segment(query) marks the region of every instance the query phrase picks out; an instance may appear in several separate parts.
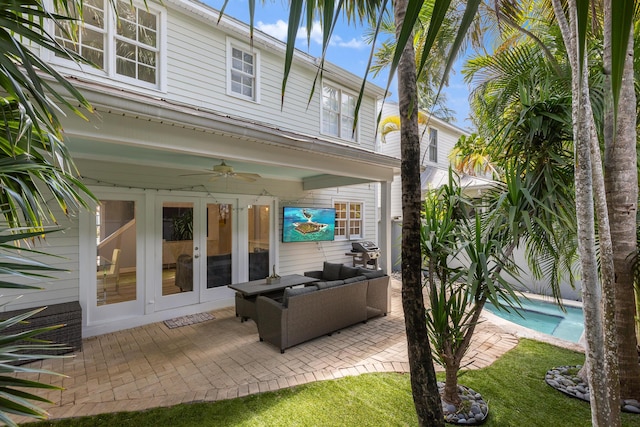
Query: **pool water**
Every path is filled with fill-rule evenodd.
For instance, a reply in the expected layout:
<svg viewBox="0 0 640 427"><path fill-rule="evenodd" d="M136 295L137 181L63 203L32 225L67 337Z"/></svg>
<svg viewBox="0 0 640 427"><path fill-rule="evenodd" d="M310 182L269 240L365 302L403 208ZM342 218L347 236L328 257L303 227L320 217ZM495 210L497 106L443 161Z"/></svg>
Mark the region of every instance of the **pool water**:
<svg viewBox="0 0 640 427"><path fill-rule="evenodd" d="M542 301L521 299L522 308L512 309L510 307L509 312L502 310L498 310L495 306L488 302L486 303L485 307L489 312L513 323L559 338L573 342L578 342L584 330L584 323L582 309L574 307L565 306L566 313L561 310L557 305Z"/></svg>

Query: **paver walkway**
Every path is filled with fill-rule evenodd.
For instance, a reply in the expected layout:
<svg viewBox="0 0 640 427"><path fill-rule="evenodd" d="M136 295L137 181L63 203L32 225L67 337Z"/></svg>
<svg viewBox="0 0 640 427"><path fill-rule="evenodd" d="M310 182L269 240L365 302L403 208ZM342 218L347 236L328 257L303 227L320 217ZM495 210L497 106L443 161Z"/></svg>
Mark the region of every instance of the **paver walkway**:
<svg viewBox="0 0 640 427"><path fill-rule="evenodd" d="M293 386L304 383L372 372L409 372L405 331L400 298L400 282L394 279L392 283L392 310L390 314L296 346L281 354L277 348L258 340L257 329L253 321L241 322L235 316L233 307L212 312L216 320L172 329L158 323L85 339L82 351L73 358L41 361L32 365L66 374L66 378L46 376L39 380L63 386L65 390L50 392L45 396L56 404L47 408L53 419L120 411L132 411L196 401L214 401ZM479 325L463 365L471 369L486 367L517 344L517 337L488 322Z"/></svg>

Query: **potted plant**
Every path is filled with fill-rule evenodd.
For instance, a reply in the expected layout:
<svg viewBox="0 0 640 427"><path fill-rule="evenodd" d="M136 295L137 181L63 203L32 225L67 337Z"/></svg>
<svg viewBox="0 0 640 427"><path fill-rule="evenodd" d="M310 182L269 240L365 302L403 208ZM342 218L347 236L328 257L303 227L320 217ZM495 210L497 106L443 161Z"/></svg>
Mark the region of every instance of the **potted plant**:
<svg viewBox="0 0 640 427"><path fill-rule="evenodd" d="M173 225L172 240L176 241L193 240L193 209L188 209L173 218L172 225Z"/></svg>

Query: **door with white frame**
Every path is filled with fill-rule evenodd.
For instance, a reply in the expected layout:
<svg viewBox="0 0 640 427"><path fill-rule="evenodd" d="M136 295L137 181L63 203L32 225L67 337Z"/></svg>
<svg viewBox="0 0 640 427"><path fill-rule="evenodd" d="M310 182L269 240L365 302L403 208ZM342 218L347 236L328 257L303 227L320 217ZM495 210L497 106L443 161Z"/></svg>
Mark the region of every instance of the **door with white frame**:
<svg viewBox="0 0 640 427"><path fill-rule="evenodd" d="M155 283L155 299L157 311L195 304L214 299L218 293L227 296L232 293L227 287L236 278L237 228L235 217L237 203L234 199L212 201L207 198L185 197L159 197L156 202L156 216L159 220L156 229L157 276Z"/></svg>
<svg viewBox="0 0 640 427"><path fill-rule="evenodd" d="M92 266L88 269L87 282L93 284L87 296L89 308L88 322L110 320L142 314L144 297L144 248L140 242L144 242L144 231L139 222L143 216L144 199L141 195L127 194L106 194L98 194L99 202L94 214L87 214L80 217L88 220L89 229L96 231L93 238L87 242L87 247L80 252L83 265Z"/></svg>

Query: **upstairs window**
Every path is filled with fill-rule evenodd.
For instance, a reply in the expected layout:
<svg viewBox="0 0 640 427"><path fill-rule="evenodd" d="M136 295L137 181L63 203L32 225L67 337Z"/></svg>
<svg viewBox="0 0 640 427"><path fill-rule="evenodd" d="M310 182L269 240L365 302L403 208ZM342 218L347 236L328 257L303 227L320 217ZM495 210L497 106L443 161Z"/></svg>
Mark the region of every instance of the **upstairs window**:
<svg viewBox="0 0 640 427"><path fill-rule="evenodd" d="M117 32L115 36L116 50L116 73L124 76L154 84L157 80L158 38L158 22L157 15L139 7L134 6L119 0L117 4L119 20L117 24Z"/></svg>
<svg viewBox="0 0 640 427"><path fill-rule="evenodd" d="M337 201L333 203L336 211L335 229L334 234L336 239L341 240L360 239L364 237L363 220L363 202L345 201Z"/></svg>
<svg viewBox="0 0 640 427"><path fill-rule="evenodd" d="M247 45L235 41L227 40L227 57L228 79L227 91L229 95L240 97L252 101L259 102L259 90L258 86L259 78L259 52Z"/></svg>
<svg viewBox="0 0 640 427"><path fill-rule="evenodd" d="M355 120L356 97L337 88L323 84L322 107L322 133L343 139L356 142L358 138L357 131L353 131Z"/></svg>
<svg viewBox="0 0 640 427"><path fill-rule="evenodd" d="M73 51L88 60L104 70L106 66L105 46L106 46L107 31L105 23L105 4L104 0L86 0L83 4L83 19L84 23L77 27L73 28L71 22L65 21L61 21L61 27L55 25L55 38L57 42L69 50ZM70 15L75 18L79 17L79 12L74 8L75 2L69 6L72 8ZM59 53L56 56L62 57Z"/></svg>
<svg viewBox="0 0 640 427"><path fill-rule="evenodd" d="M82 14L84 22L75 27L69 22L62 23L62 28L56 26L54 33L56 41L95 64L105 75L135 84L150 87L158 87L160 83L159 69L160 55L160 11L120 0L116 1L117 17L110 2L106 0L84 0ZM65 60L65 56L56 54L57 58ZM79 16L77 9L71 16ZM82 71L91 71L85 65Z"/></svg>
<svg viewBox="0 0 640 427"><path fill-rule="evenodd" d="M436 163L438 162L438 133L437 129L429 128L429 144L428 151L429 161Z"/></svg>

